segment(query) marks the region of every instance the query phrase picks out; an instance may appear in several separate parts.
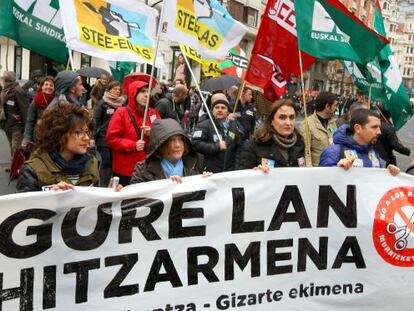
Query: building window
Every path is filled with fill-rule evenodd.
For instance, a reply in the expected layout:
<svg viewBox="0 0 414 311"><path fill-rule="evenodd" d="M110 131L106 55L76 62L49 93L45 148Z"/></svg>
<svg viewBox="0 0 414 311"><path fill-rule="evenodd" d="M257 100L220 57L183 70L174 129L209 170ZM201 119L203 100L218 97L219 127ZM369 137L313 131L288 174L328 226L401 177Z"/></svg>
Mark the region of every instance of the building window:
<svg viewBox="0 0 414 311"><path fill-rule="evenodd" d="M257 10L250 7L245 7L244 10L244 17L243 22L252 27L257 27L258 13L258 11Z"/></svg>
<svg viewBox="0 0 414 311"><path fill-rule="evenodd" d="M232 17L239 21L243 21L244 17L244 5L241 3L237 2L233 0L230 0L228 3L228 10Z"/></svg>
<svg viewBox="0 0 414 311"><path fill-rule="evenodd" d="M87 67L91 67L91 61L92 57L86 54L81 53L81 68Z"/></svg>
<svg viewBox="0 0 414 311"><path fill-rule="evenodd" d="M22 47L20 46L15 46L15 55L14 66L14 70L16 74L16 79L20 80L22 75Z"/></svg>

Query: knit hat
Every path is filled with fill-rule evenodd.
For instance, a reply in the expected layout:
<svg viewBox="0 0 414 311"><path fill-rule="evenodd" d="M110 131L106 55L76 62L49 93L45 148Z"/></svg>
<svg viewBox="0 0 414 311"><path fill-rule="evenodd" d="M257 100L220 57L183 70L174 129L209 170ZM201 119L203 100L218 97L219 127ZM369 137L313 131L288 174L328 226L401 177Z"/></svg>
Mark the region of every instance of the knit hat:
<svg viewBox="0 0 414 311"><path fill-rule="evenodd" d="M78 81L76 80L81 78L78 73L69 70L65 70L58 73L56 79L55 86L55 90L58 95L67 93L67 91Z"/></svg>
<svg viewBox="0 0 414 311"><path fill-rule="evenodd" d="M213 109L216 104L221 104L226 105L228 109L230 109L229 104L229 102L225 94L221 93L215 93L217 94L213 94L211 98L211 109Z"/></svg>

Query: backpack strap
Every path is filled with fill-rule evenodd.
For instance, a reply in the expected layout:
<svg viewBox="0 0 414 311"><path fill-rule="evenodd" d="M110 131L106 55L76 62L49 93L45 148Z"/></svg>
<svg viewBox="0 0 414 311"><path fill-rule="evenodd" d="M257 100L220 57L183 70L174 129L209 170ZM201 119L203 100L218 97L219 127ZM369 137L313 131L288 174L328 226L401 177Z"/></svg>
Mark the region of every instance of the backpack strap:
<svg viewBox="0 0 414 311"><path fill-rule="evenodd" d="M140 131L137 124L135 119L129 107L127 107L127 110L129 115L134 128L137 134L138 139L140 139Z"/></svg>

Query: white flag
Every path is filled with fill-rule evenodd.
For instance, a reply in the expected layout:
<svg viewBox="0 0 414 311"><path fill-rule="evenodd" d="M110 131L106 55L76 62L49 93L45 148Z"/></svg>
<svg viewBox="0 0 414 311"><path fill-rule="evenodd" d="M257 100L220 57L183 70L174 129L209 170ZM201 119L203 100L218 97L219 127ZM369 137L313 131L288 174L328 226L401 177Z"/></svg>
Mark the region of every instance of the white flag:
<svg viewBox="0 0 414 311"><path fill-rule="evenodd" d="M159 13L154 9L149 7L137 1L119 0L59 0L63 22L64 30L68 48L90 55L111 61L130 61L152 63L154 55L154 44L153 39L156 34L156 19Z"/></svg>
<svg viewBox="0 0 414 311"><path fill-rule="evenodd" d="M188 46L194 49L203 56L216 59L224 59L228 51L235 46L237 46L247 31L246 27L231 16L220 4L217 0L199 0L195 1L181 0L164 0L164 12L161 18L162 27L161 32L161 36L165 38Z"/></svg>

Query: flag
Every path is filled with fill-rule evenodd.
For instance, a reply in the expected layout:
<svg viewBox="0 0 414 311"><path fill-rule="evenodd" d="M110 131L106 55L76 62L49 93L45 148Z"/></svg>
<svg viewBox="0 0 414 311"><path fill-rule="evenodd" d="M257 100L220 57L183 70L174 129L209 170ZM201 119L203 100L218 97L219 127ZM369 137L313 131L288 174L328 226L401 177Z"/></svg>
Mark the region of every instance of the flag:
<svg viewBox="0 0 414 311"><path fill-rule="evenodd" d="M354 15L338 0L295 0L294 4L295 8L298 36L299 48L305 52L318 58L329 59L337 59L350 60L362 64L366 64L374 59L378 53L389 42L386 38L378 34L366 26Z"/></svg>
<svg viewBox="0 0 414 311"><path fill-rule="evenodd" d="M386 97L383 101L385 107L391 114L394 126L397 130L400 128L412 117L413 113L410 104L408 95L402 79L400 71L391 47L388 45L379 52L378 57L379 68L380 68L382 75L382 83ZM383 21L380 4L378 0L375 1L374 18L374 29L383 36L386 36L386 33Z"/></svg>
<svg viewBox="0 0 414 311"><path fill-rule="evenodd" d="M368 63L366 68L365 66L349 61L341 61L341 63L344 68L349 74L353 81L355 86L367 96L371 95L371 99L379 101L383 101L386 99L384 89L382 83L382 79L381 72L379 66L373 63Z"/></svg>
<svg viewBox="0 0 414 311"><path fill-rule="evenodd" d="M52 59L60 63L67 63L68 51L66 47L65 38L62 26L62 21L60 15L59 4L57 0L53 1L38 1L6 0L0 0L0 34L12 39L17 42L21 46L39 54Z"/></svg>
<svg viewBox="0 0 414 311"><path fill-rule="evenodd" d="M245 26L233 18L217 0L199 0L195 1L191 0L165 0L163 4L164 16L161 17L161 36L166 39L186 45L194 49L204 57L216 59L224 59L228 51L239 43L247 31Z"/></svg>
<svg viewBox="0 0 414 311"><path fill-rule="evenodd" d="M195 61L201 64L201 69L205 77L211 77L220 76L221 74L217 66L218 64L217 60L209 59L205 58L194 49L189 47L185 45L180 44L180 48L182 52L186 55L186 57Z"/></svg>
<svg viewBox="0 0 414 311"><path fill-rule="evenodd" d="M149 7L138 1L134 1L132 6L130 1L126 0L112 0L108 1L100 0L59 0L62 13L62 17L68 48L96 57L112 61L130 61L143 63L152 63L154 58L154 44L153 39L156 33L156 20L158 13L155 9Z"/></svg>
<svg viewBox="0 0 414 311"><path fill-rule="evenodd" d="M134 62L109 62L109 64L112 76L113 76L114 80L118 81L122 83L123 80L125 76L132 72L136 67L136 63Z"/></svg>
<svg viewBox="0 0 414 311"><path fill-rule="evenodd" d="M267 4L252 52L249 68L246 77L247 81L263 89L277 91L277 95L283 92L283 84L286 88L286 83L285 79L290 79L290 75L296 76L300 75L299 57L295 13L293 0L269 0ZM305 53L302 53L303 71L307 70L317 59ZM266 99L272 100L274 94L267 97L265 92ZM285 78L283 83L282 78ZM266 94L273 94L271 92Z"/></svg>
<svg viewBox="0 0 414 311"><path fill-rule="evenodd" d="M239 78L244 79L249 60L246 55L246 53L242 50L240 46L236 46L229 50L226 56L226 60L222 61L218 63L218 68L220 71L222 73L239 77Z"/></svg>

